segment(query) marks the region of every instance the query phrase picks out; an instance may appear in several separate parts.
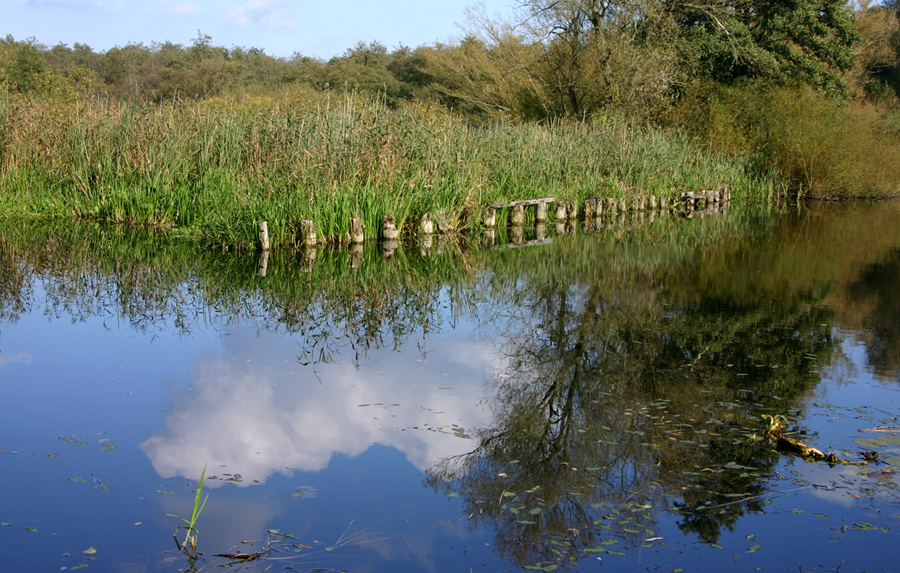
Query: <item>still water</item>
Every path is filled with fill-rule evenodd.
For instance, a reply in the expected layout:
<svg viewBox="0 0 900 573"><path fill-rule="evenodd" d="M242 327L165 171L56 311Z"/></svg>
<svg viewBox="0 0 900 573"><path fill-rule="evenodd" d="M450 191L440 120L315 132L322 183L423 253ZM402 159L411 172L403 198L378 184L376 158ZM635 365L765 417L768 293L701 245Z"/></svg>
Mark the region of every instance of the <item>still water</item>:
<svg viewBox="0 0 900 573"><path fill-rule="evenodd" d="M350 265L346 252L273 253L261 277L257 258L212 252L170 237L92 226L2 225L0 246L0 571L204 571L223 564L249 571L767 570L885 571L897 568L900 442L900 204L856 204L774 208L736 208L709 218L652 217L614 221L515 250L458 241L405 245L392 253L372 244ZM778 450L765 431L774 419L783 419L789 436L837 457L838 463L814 462ZM205 505L196 524L196 549L181 551L172 533L189 519L203 468Z"/></svg>

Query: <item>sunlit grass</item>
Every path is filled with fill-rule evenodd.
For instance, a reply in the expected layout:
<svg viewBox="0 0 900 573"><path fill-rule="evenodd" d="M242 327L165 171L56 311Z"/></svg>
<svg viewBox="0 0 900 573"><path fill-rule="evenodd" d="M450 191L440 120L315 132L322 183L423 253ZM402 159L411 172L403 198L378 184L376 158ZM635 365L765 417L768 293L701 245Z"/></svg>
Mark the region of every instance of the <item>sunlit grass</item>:
<svg viewBox="0 0 900 573"><path fill-rule="evenodd" d="M321 238L333 241L347 234L350 216L362 216L369 237L377 235L382 215L389 214L410 234L423 213L442 211L465 227L479 224L479 211L485 203L544 196L573 200L640 193L672 196L684 189L730 186L738 196L766 196L776 183L769 175L757 176L740 160L727 160L685 136L614 119L552 125L498 125L474 128L441 107L414 102L391 110L377 100L348 93L311 106L295 101L266 100L249 105L221 100L173 105L126 105L105 101L71 104L11 99L0 104L1 216L75 217L129 224L174 227L228 249L247 249L256 246L258 221L267 220L273 245L291 245L300 220L314 220Z"/></svg>

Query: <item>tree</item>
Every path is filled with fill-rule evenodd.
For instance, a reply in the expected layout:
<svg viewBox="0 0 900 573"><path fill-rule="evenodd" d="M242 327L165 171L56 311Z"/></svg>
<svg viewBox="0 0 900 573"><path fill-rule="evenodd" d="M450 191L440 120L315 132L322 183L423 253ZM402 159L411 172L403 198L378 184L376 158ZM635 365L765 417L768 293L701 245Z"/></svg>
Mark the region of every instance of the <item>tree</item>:
<svg viewBox="0 0 900 573"><path fill-rule="evenodd" d="M846 93L847 87L843 74L853 66L852 46L857 37L853 17L845 0L716 0L697 3L673 0L667 7L683 31L685 57L700 75L718 82L727 83L746 78L762 78L781 84L799 81L830 93Z"/></svg>

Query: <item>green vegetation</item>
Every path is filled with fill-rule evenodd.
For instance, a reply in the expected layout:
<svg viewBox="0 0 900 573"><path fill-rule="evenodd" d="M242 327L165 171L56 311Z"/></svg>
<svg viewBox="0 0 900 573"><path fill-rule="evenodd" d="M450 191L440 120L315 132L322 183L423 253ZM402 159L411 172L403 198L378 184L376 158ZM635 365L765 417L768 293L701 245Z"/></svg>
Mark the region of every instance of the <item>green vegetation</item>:
<svg viewBox="0 0 900 573"><path fill-rule="evenodd" d="M195 555L198 532L196 525L198 519L208 500L208 495L201 501L203 487L206 469L205 463L198 484L190 518L179 517L186 524L178 527L173 535L175 538L180 550L190 555ZM177 538L178 532L183 529L185 530L185 537L183 542L179 544ZM177 517L179 516L170 515L170 517Z"/></svg>
<svg viewBox="0 0 900 573"><path fill-rule="evenodd" d="M838 0L681 2L573 0L526 0L508 21L496 21L473 9L464 37L452 43L389 51L378 43L361 43L327 62L301 55L278 59L257 48L219 48L202 32L189 44L132 44L98 53L85 44L44 46L33 40L0 39L0 216L71 217L172 227L230 249L254 247L257 221L267 219L275 244L291 245L298 220L313 219L326 239L343 238L351 215L364 216L368 234L376 234L382 214L389 213L401 223L440 208L472 225L483 202L553 194L564 200L643 193L668 194L697 188L727 185L746 198L786 192L809 197L889 196L900 190L900 6Z"/></svg>

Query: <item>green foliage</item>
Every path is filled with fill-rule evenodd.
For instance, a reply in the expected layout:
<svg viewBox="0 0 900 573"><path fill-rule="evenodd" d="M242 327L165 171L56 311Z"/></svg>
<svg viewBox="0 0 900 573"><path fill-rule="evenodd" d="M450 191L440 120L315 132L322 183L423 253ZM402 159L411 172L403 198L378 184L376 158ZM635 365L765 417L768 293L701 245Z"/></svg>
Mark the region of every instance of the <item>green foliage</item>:
<svg viewBox="0 0 900 573"><path fill-rule="evenodd" d="M313 219L323 240L337 240L348 232L350 216L363 216L370 237L379 229L382 215L390 214L401 226L422 214L442 210L457 219L489 202L552 195L563 201L641 193L672 196L685 188L731 186L739 195L764 196L774 185L768 174L752 174L744 161L724 158L685 136L611 117L584 123L497 125L477 130L439 106L412 102L392 109L382 99L349 94L317 101L299 93L288 100L248 97L239 100L212 98L196 104L183 103L159 106L95 104L86 107L42 103L15 98L0 105L0 135L3 139L0 182L8 190L0 199L0 215L67 216L153 226L176 226L226 248L254 248L259 220L268 220L273 244L292 245L299 221Z"/></svg>
<svg viewBox="0 0 900 573"><path fill-rule="evenodd" d="M876 105L860 103L849 105L806 88L771 87L763 83L752 83L728 88L709 85L696 85L686 92L673 118L716 148L736 157L749 157L754 169L778 171L793 191L801 194L832 198L894 195L900 192L900 135L885 130L886 110Z"/></svg>
<svg viewBox="0 0 900 573"><path fill-rule="evenodd" d="M684 31L686 54L703 78L725 83L747 78L765 79L780 84L803 82L830 93L845 93L847 86L842 74L853 66L852 44L857 38L853 17L845 0L736 0L732 1L701 3L674 3L673 15Z"/></svg>

